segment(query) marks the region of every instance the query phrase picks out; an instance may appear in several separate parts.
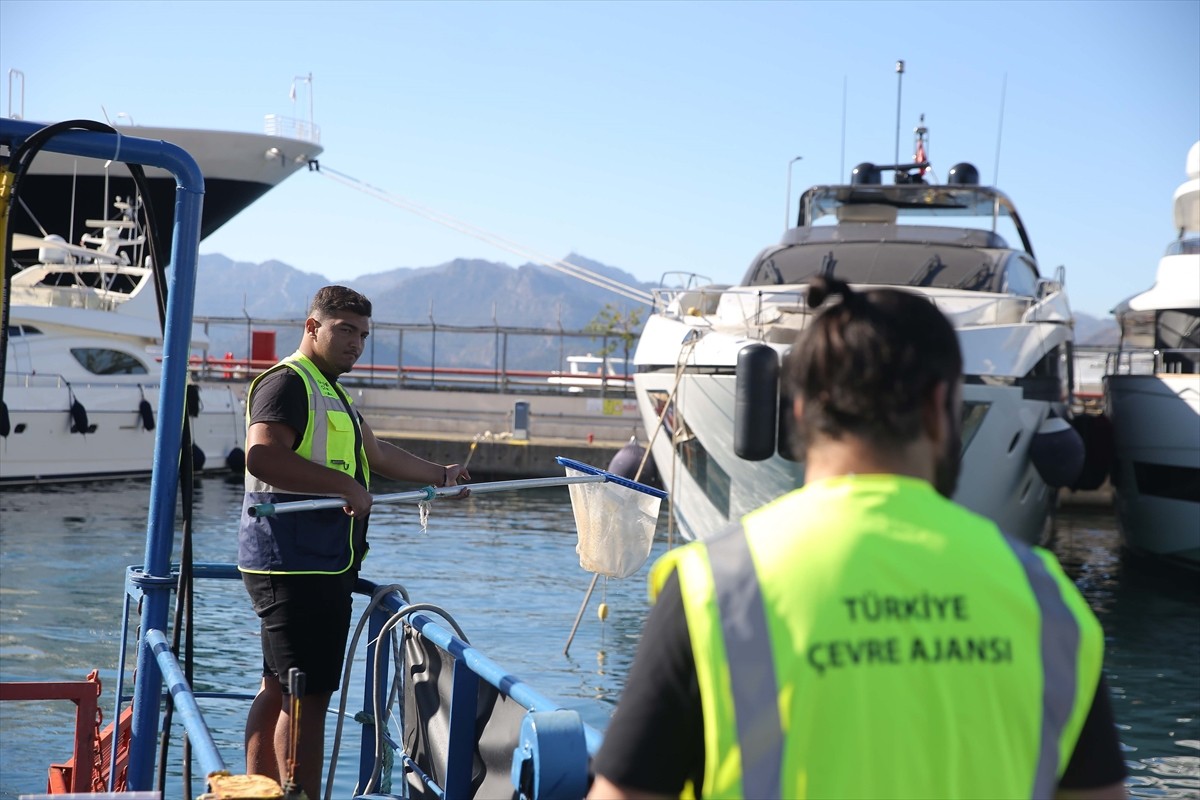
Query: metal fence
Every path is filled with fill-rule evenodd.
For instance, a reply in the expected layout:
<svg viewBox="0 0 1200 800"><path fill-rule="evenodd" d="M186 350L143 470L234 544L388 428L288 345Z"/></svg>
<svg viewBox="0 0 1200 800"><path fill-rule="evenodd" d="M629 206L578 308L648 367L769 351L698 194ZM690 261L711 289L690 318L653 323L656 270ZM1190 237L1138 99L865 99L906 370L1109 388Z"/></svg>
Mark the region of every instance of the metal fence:
<svg viewBox="0 0 1200 800"><path fill-rule="evenodd" d="M430 323L394 323L373 321L365 351L354 369L341 378L345 384L365 387L568 394L632 395L630 360L635 342L616 333L514 326L471 326ZM268 368L292 350L302 333L303 320L197 316L193 322L204 330L209 345L191 358L194 376L207 381L245 381Z"/></svg>

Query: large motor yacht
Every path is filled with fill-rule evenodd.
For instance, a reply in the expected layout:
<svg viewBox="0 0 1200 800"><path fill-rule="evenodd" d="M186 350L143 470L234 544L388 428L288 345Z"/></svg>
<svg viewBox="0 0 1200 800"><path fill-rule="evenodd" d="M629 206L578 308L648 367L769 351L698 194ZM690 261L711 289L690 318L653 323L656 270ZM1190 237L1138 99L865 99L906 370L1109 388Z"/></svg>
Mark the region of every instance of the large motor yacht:
<svg viewBox="0 0 1200 800"><path fill-rule="evenodd" d="M1111 479L1114 488L1118 521L1124 543L1135 552L1164 558L1192 568L1200 568L1200 141L1191 146L1186 161L1187 180L1175 190L1173 219L1178 235L1161 258L1153 287L1120 303L1114 310L1121 328L1122 340L1104 382L1106 412L1112 424L1114 451Z"/></svg>
<svg viewBox="0 0 1200 800"><path fill-rule="evenodd" d="M635 354L637 397L653 453L683 539L705 538L746 513L803 483L803 465L790 446L790 401L781 395L780 364L813 315L804 302L808 281L817 274L832 275L860 290L886 285L926 295L951 320L958 333L965 361L962 473L955 499L998 523L1005 532L1029 542L1043 541L1059 487L1077 479L1083 460L1083 441L1067 421L1072 318L1061 270L1051 278L1040 272L1030 240L1012 201L1000 190L979 185L977 169L965 162L950 168L945 185L932 183L922 127L918 127L913 163L888 165L859 164L846 185L817 185L802 192L796 223L781 240L756 254L739 285L708 285L690 275L679 289L660 290Z"/></svg>

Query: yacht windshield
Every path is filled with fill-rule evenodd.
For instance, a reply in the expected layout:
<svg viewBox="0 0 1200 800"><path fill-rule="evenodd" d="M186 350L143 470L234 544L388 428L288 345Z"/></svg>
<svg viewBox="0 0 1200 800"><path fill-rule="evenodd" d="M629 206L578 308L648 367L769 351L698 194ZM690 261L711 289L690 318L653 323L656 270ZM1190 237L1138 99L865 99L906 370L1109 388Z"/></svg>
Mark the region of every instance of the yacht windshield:
<svg viewBox="0 0 1200 800"><path fill-rule="evenodd" d="M1011 255L1010 251L982 249L951 245L933 246L928 242L891 241L885 244L874 242L815 242L785 247L757 261L743 282L747 285L772 285L806 283L817 275L831 276L850 283L962 289L976 291L1001 291L1005 270L1001 269L1003 259Z"/></svg>
<svg viewBox="0 0 1200 800"><path fill-rule="evenodd" d="M962 228L989 232L1007 244L1031 250L1027 237L1011 201L1002 192L990 187L952 185L901 184L897 185L868 185L820 186L809 189L801 198L801 225L815 226L844 225L851 223L883 223L901 226L933 226Z"/></svg>

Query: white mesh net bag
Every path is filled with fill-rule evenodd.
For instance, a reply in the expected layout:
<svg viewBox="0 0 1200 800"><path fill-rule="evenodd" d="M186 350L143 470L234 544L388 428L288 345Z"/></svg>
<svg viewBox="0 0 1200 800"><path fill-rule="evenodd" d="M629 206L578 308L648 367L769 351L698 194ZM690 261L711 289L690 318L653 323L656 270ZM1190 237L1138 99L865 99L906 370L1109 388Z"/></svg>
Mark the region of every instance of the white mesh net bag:
<svg viewBox="0 0 1200 800"><path fill-rule="evenodd" d="M566 468L566 476L606 475L604 482L570 484L569 489L578 537L577 551L582 569L614 578L628 577L638 571L650 555L661 500L666 494L655 489L568 459L559 458Z"/></svg>

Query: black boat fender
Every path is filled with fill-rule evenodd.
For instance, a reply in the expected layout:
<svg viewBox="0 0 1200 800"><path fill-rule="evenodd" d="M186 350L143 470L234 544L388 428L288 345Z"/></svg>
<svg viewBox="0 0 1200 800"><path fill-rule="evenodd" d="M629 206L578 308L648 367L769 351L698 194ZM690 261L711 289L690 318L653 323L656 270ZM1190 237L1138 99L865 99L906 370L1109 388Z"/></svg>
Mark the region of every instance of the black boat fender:
<svg viewBox="0 0 1200 800"><path fill-rule="evenodd" d="M89 419L86 409L80 401L71 392L69 396L71 401L69 412L71 423L70 432L74 433L85 434L92 433L96 430L96 426L89 423Z"/></svg>
<svg viewBox="0 0 1200 800"><path fill-rule="evenodd" d="M227 468L232 472L236 474L244 473L245 469L245 453L240 447L234 447L227 455L225 461Z"/></svg>
<svg viewBox="0 0 1200 800"><path fill-rule="evenodd" d="M607 472L632 480L636 480L646 485L659 489L663 488L652 456L647 457L645 449L637 442L636 437L631 437L629 442L619 449L610 461L607 467ZM640 466L642 475L637 474ZM642 467L643 458L646 466Z"/></svg>
<svg viewBox="0 0 1200 800"><path fill-rule="evenodd" d="M1083 467L1079 476L1070 488L1079 491L1093 491L1102 486L1109 476L1115 453L1111 420L1104 414L1081 414L1074 417L1071 421L1072 426L1077 430L1083 439L1085 454Z"/></svg>
<svg viewBox="0 0 1200 800"><path fill-rule="evenodd" d="M1085 449L1082 436L1068 421L1057 416L1049 416L1034 435L1030 445L1029 454L1035 468L1046 484L1054 488L1069 487L1076 483L1084 467Z"/></svg>
<svg viewBox="0 0 1200 800"><path fill-rule="evenodd" d="M734 452L740 458L752 461L765 460L775 454L778 418L780 360L776 350L765 344L749 344L738 352L736 368L734 427Z"/></svg>

